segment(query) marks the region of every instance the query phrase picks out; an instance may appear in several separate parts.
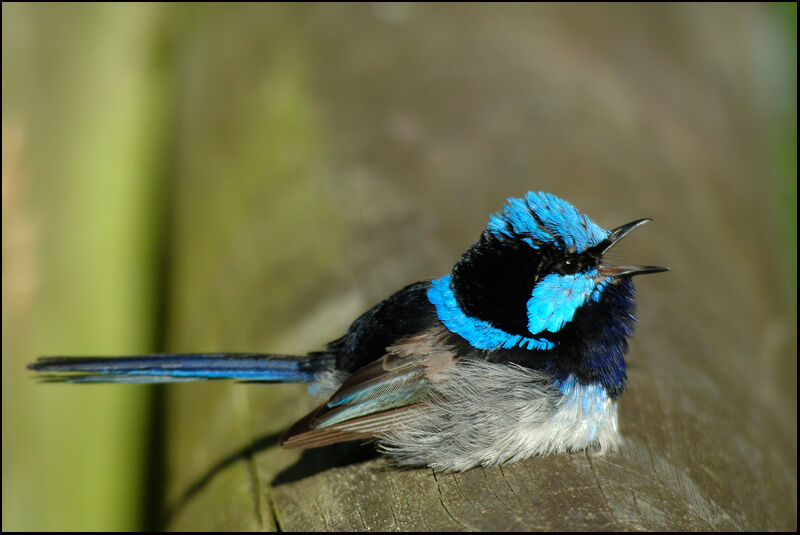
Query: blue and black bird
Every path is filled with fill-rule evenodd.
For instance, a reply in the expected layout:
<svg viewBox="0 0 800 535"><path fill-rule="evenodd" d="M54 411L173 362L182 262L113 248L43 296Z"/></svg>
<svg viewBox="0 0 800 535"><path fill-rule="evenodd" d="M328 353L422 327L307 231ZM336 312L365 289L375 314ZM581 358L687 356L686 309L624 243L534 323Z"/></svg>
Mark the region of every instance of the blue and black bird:
<svg viewBox="0 0 800 535"><path fill-rule="evenodd" d="M349 440L375 440L380 450L402 465L426 465L446 472L511 462L535 455L587 449L608 450L618 445L617 400L626 388L626 353L635 320L632 276L668 270L658 266L611 266L603 263L603 253L648 219L637 220L609 231L599 226L567 202L551 194L530 192L523 198L509 198L502 211L491 216L484 232L456 263L449 275L404 287L357 318L343 336L305 357L257 354L160 354L113 358L43 357L28 366L56 381L83 382L156 383L227 378L250 382L308 382L313 393L326 399L320 406L288 429L280 441L284 448L310 448Z"/></svg>

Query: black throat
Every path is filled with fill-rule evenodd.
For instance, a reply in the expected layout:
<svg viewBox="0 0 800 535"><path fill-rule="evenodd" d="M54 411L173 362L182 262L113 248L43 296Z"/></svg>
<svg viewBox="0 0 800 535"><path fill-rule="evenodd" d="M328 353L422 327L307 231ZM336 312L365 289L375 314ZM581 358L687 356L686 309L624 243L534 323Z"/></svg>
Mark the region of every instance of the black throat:
<svg viewBox="0 0 800 535"><path fill-rule="evenodd" d="M626 365L624 357L628 349L627 338L632 336L636 320L635 313L635 290L632 281L628 276L617 280L606 287L599 302L591 301L579 308L572 320L552 336L557 348L547 352L552 354L548 359L548 364L562 380L573 373L581 384L601 383L613 399L626 390Z"/></svg>

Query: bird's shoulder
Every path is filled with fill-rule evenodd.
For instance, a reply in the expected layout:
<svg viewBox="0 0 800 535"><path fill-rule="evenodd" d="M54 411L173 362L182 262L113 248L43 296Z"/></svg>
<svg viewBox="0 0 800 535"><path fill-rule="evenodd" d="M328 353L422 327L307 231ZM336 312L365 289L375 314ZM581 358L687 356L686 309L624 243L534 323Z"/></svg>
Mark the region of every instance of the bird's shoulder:
<svg viewBox="0 0 800 535"><path fill-rule="evenodd" d="M427 292L431 284L430 279L411 284L394 293L365 312L354 321L344 335L328 344L327 350L335 356L337 369L348 372L353 372L364 366L381 358L386 354L386 348L409 336L426 331L439 323L435 309L428 299Z"/></svg>

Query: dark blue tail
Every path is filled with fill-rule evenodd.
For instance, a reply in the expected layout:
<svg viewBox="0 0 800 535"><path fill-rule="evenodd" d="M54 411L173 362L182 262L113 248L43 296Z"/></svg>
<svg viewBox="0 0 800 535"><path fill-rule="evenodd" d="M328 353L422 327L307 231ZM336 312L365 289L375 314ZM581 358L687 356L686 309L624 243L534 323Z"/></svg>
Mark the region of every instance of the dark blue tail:
<svg viewBox="0 0 800 535"><path fill-rule="evenodd" d="M317 373L333 364L333 360L329 355L322 353L301 357L282 355L217 353L213 354L156 354L116 357L43 357L28 365L29 369L42 373L42 379L47 382L100 383L104 382L123 383L165 383L217 379L233 379L249 382L312 382Z"/></svg>

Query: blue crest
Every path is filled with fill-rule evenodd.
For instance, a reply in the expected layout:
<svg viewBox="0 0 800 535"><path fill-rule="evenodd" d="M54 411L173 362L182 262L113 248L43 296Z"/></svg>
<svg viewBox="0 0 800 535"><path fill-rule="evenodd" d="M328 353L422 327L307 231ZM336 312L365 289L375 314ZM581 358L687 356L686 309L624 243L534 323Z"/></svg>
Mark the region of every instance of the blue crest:
<svg viewBox="0 0 800 535"><path fill-rule="evenodd" d="M580 253L608 238L610 232L597 225L587 216L578 212L570 203L547 192L530 192L523 198L509 198L502 213L493 214L488 221L487 229L498 238L521 238L535 249L546 243L562 246L566 249L574 247L576 252Z"/></svg>

